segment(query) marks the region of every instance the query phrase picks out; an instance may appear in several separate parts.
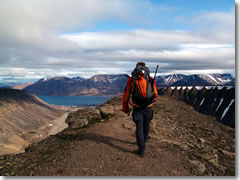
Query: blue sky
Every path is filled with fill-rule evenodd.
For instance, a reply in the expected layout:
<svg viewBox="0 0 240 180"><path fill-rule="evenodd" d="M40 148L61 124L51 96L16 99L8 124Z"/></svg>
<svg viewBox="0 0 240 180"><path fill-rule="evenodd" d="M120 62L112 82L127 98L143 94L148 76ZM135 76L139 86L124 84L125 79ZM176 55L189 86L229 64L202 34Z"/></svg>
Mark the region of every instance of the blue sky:
<svg viewBox="0 0 240 180"><path fill-rule="evenodd" d="M192 26L188 24L184 24L181 20L182 18L191 19L192 16L197 16L198 14L202 14L208 12L227 12L234 11L235 7L235 0L203 0L199 1L193 0L159 0L141 1L138 1L142 3L141 7L135 12L137 14L144 19L145 18L147 22L128 23L114 17L110 17L106 20L96 22L88 27L82 29L78 29L68 32L64 33L74 33L84 31L96 32L107 31L111 31L132 30L137 29L160 30L173 30L177 29L184 30L189 30ZM145 4L151 4L151 7L146 7Z"/></svg>
<svg viewBox="0 0 240 180"><path fill-rule="evenodd" d="M73 77L77 76L90 77L96 74L111 74L126 73L130 74L137 61L145 61L153 73L157 64L160 64L159 74L166 74L181 73L185 74L202 73L228 73L235 74L235 1L231 0L131 0L93 0L89 1L59 0L38 0L34 1L28 0L1 0L0 5L0 83L7 80L36 79L44 77L63 76Z"/></svg>

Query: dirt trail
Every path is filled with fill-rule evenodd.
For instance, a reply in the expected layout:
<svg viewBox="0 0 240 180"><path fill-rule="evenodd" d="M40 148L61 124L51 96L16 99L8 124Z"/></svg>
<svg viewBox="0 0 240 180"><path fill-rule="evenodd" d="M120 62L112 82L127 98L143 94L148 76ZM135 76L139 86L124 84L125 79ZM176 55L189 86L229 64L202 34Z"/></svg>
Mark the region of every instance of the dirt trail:
<svg viewBox="0 0 240 180"><path fill-rule="evenodd" d="M159 101L153 106L154 114L154 118L151 123L151 127L150 138L146 145L145 157L142 158L133 153L137 148L135 136L135 127L132 118L121 112L121 98L118 97L107 105L114 107L114 116L103 123L99 123L95 124L90 127L75 130L71 129L67 129L38 143L34 144L28 148L26 153L15 155L9 155L0 157L0 175L36 175L53 176L57 175L64 176L179 176L212 175L235 175L235 131L217 122L214 117L201 114L197 112L183 102L170 99L166 97L160 97Z"/></svg>
<svg viewBox="0 0 240 180"><path fill-rule="evenodd" d="M47 123L48 128L46 127L44 128L50 129L47 132L48 135L54 135L68 127L68 126L65 122L65 120L67 117L69 113L68 111L67 113L65 113L61 116L60 117L53 120L48 124Z"/></svg>

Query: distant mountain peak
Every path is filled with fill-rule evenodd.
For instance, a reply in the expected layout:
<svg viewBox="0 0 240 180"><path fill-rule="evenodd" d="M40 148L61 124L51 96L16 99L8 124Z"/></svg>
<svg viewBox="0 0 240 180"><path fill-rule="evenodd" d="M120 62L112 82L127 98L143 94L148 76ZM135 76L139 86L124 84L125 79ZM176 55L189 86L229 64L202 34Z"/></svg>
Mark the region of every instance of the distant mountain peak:
<svg viewBox="0 0 240 180"><path fill-rule="evenodd" d="M28 86L24 89L28 91L28 92L40 95L58 95L69 96L92 95L115 95L122 94L127 83L128 77L124 74L113 75L109 74L98 74L86 79L80 77L78 78L57 77L51 78L44 80L44 78L32 85ZM194 74L190 75L178 74L174 74L161 76L157 76L155 80L158 87L173 86L204 86L227 85L234 85L235 81L230 74L210 74L204 73L206 74Z"/></svg>

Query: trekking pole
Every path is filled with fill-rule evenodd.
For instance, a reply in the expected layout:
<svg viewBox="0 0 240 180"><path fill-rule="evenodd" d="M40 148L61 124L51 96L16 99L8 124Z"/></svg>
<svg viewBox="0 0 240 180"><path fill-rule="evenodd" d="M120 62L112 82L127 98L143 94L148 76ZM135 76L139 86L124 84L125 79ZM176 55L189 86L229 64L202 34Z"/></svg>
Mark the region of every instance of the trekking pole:
<svg viewBox="0 0 240 180"><path fill-rule="evenodd" d="M153 90L153 86L156 76L159 65L157 65L154 77L152 85L152 88ZM151 97L153 98L153 96ZM153 103L153 99L152 100Z"/></svg>
<svg viewBox="0 0 240 180"><path fill-rule="evenodd" d="M155 80L156 75L159 65L157 65L154 77L154 82Z"/></svg>
<svg viewBox="0 0 240 180"><path fill-rule="evenodd" d="M132 108L131 108L128 113L128 116L131 114Z"/></svg>

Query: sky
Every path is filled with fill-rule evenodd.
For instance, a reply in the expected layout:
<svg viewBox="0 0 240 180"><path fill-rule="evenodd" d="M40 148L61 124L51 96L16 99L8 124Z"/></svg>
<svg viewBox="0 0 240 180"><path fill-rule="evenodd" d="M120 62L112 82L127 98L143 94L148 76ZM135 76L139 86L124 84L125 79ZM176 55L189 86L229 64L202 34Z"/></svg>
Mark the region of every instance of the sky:
<svg viewBox="0 0 240 180"><path fill-rule="evenodd" d="M9 81L35 80L39 78L60 76L75 77L79 76L87 78L97 74L120 74L125 73L130 74L138 61L144 61L153 74L157 65L159 65L158 75L174 74L178 73L185 74L214 73L230 73L235 77L235 0L229 0L129 0L49 0L0 0L0 82Z"/></svg>

